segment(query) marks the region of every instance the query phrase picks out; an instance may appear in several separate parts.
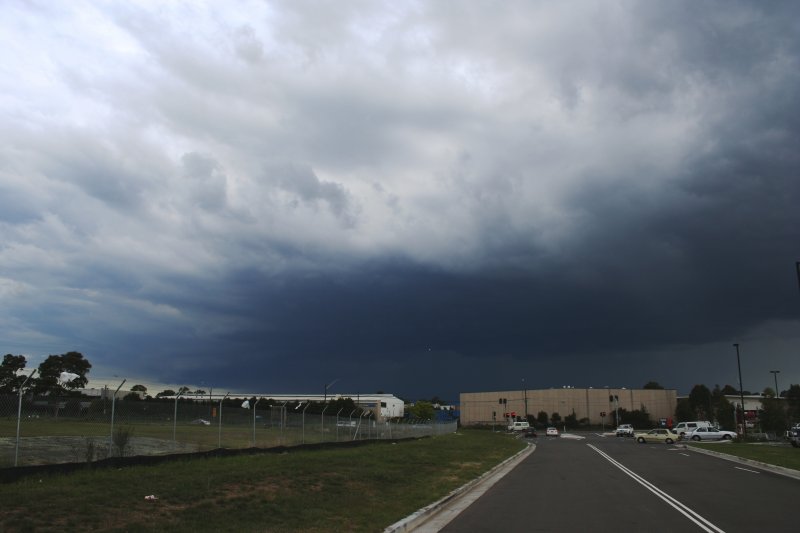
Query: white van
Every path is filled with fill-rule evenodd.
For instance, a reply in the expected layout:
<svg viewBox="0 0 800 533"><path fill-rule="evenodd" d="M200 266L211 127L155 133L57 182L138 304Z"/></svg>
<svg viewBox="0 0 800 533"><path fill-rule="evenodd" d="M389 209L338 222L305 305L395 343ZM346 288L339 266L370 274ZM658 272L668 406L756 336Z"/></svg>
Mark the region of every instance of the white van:
<svg viewBox="0 0 800 533"><path fill-rule="evenodd" d="M692 421L688 422L681 422L676 425L673 429L679 436L684 437L686 434L691 432L699 427L710 427L712 424L708 421Z"/></svg>
<svg viewBox="0 0 800 533"><path fill-rule="evenodd" d="M516 421L514 422L508 426L508 430L511 431L524 431L529 429L529 423L526 421Z"/></svg>

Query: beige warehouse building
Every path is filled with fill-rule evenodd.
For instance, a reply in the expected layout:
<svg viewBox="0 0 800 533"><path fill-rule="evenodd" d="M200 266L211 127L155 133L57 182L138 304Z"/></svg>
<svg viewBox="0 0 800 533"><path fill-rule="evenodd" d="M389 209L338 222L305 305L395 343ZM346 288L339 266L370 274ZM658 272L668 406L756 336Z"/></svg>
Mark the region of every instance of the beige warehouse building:
<svg viewBox="0 0 800 533"><path fill-rule="evenodd" d="M616 406L608 397L617 396L619 408L629 411L645 408L654 422L661 418L673 418L677 400L677 391L673 389L636 389L590 388L586 389L572 388L460 393L460 423L465 426L483 424L504 423L504 412L523 418L528 414L535 417L540 411L546 412L549 416L556 411L562 418L574 412L578 420L588 419L590 424L612 423L611 413ZM500 403L501 398L508 401L504 404ZM606 414L605 419L601 418L602 413Z"/></svg>

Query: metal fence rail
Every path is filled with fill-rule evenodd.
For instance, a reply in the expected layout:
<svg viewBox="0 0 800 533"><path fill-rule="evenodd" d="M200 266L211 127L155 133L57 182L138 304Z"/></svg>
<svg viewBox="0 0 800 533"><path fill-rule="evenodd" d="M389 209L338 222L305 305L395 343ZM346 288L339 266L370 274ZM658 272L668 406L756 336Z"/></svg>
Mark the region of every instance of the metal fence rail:
<svg viewBox="0 0 800 533"><path fill-rule="evenodd" d="M73 462L89 462L115 456L151 455L205 451L220 448L245 448L375 439L392 439L429 436L456 432L457 423L410 420L377 420L373 411L357 409L347 412L332 413L322 404L300 410L260 401L252 408L242 408L242 399L214 400L199 400L190 398L145 400L62 398L36 397L0 396L0 467Z"/></svg>

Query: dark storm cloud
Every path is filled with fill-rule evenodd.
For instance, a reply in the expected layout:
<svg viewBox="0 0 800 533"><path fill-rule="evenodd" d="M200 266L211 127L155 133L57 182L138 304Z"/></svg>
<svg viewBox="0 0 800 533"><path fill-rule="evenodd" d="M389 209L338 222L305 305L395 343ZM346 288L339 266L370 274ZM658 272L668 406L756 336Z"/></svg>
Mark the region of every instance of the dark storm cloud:
<svg viewBox="0 0 800 533"><path fill-rule="evenodd" d="M767 366L780 367L786 380L800 380L796 359L798 298L794 266L800 241L800 101L798 8L791 2L529 4L524 2L405 6L357 3L327 8L301 2L257 3L235 12L208 4L174 2L155 13L141 5L98 7L86 2L45 15L20 5L1 8L26 31L4 24L14 37L2 55L3 90L0 154L0 302L14 313L0 320L6 351L40 354L79 349L107 373L132 372L166 383L209 383L241 390L287 392L313 389L339 376L346 392L384 390L414 396L517 386L522 376L530 386L639 386L652 378L684 391L696 382L729 382L729 344L739 342L753 354L744 367L768 386Z"/></svg>

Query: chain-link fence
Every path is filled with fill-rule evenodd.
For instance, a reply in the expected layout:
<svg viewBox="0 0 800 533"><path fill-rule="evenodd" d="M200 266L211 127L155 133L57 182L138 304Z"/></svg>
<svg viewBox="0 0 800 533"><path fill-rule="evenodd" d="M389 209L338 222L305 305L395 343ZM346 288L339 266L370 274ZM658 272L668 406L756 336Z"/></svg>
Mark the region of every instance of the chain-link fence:
<svg viewBox="0 0 800 533"><path fill-rule="evenodd" d="M373 411L358 408L333 412L329 405L308 403L294 406L278 405L269 400L256 402L248 408L242 407L242 399L202 400L188 398L141 400L101 398L97 399L14 396L0 396L0 467L75 462L89 462L116 456L151 455L205 451L220 448L264 448L316 443L429 436L455 432L456 422L439 423L416 420L380 420Z"/></svg>

